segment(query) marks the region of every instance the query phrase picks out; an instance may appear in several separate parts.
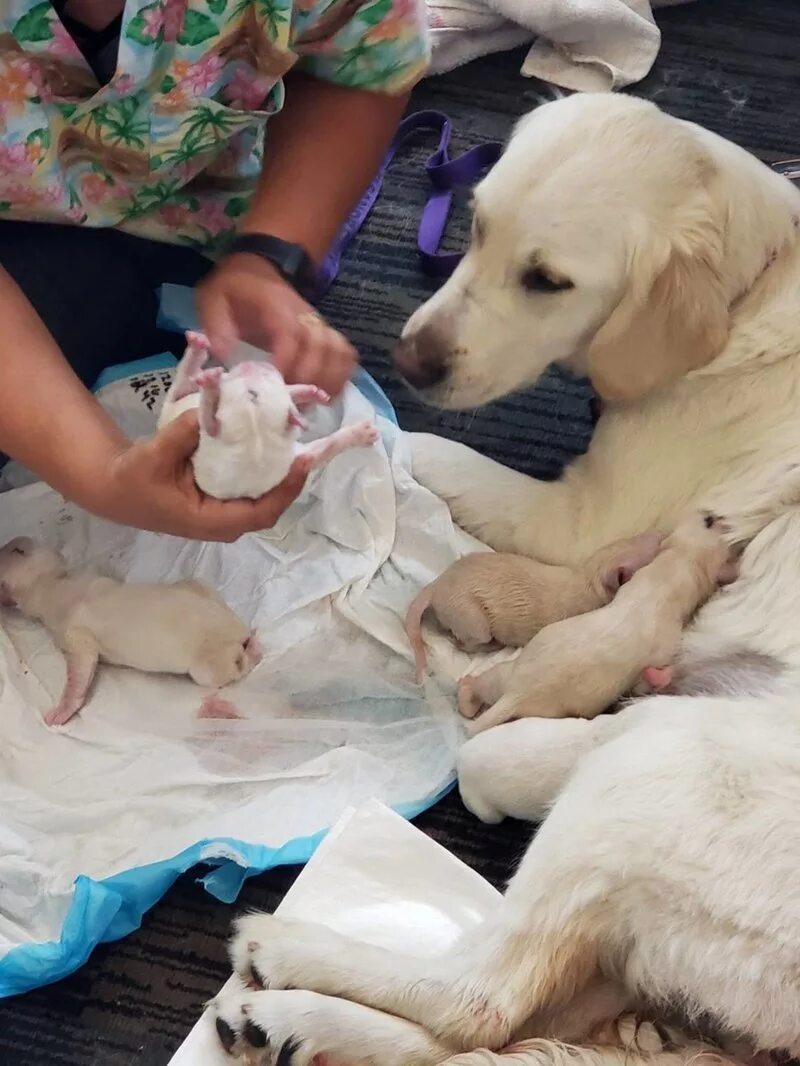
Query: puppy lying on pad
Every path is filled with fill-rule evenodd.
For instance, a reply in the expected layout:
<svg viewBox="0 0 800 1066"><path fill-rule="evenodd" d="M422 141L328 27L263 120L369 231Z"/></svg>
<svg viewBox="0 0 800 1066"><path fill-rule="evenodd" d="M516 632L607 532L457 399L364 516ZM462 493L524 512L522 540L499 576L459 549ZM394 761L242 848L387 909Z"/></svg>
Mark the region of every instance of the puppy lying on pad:
<svg viewBox="0 0 800 1066"><path fill-rule="evenodd" d="M61 699L44 720L48 726L62 726L84 707L99 661L155 673L187 674L199 685L216 689L245 677L261 661L256 637L212 589L194 580L165 584L126 583L88 571L69 573L62 555L22 536L0 548L0 605L15 608L43 624L66 656L67 676ZM237 717L234 706L213 696L200 707L202 717Z"/></svg>

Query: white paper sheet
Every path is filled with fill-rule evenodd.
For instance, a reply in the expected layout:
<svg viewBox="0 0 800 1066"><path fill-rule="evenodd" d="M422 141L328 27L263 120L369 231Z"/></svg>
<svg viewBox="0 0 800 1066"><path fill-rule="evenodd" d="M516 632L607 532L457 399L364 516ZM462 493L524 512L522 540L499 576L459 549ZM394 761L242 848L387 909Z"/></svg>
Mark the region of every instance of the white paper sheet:
<svg viewBox="0 0 800 1066"><path fill-rule="evenodd" d="M375 800L345 814L290 889L276 913L289 918L322 922L339 932L390 949L427 958L445 952L464 933L476 927L496 909L502 897L490 884L427 836ZM230 1066L230 1059L221 1048L210 1014L205 1012L171 1060L170 1066Z"/></svg>

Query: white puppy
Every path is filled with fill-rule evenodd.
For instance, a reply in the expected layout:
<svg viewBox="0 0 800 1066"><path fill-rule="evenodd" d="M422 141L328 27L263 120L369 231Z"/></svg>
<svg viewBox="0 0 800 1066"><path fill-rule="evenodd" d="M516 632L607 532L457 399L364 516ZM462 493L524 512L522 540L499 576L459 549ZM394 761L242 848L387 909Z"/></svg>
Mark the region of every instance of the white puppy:
<svg viewBox="0 0 800 1066"><path fill-rule="evenodd" d="M655 533L646 533L608 546L593 554L582 566L564 567L549 565L527 557L505 553L475 552L459 559L415 597L406 614L406 631L414 654L418 681L422 680L426 667L426 657L421 628L422 618L429 609L465 650L472 651L495 642L504 646L520 647L528 643L539 630L556 621L585 613L610 602L622 584L654 559L660 549L661 537Z"/></svg>
<svg viewBox="0 0 800 1066"><path fill-rule="evenodd" d="M198 684L216 689L246 676L261 659L255 636L213 590L193 580L167 584L125 583L89 572L69 573L61 555L24 537L13 540L0 549L0 605L16 608L44 625L66 656L67 678L61 699L44 720L51 726L63 725L84 706L99 661L146 671L188 675ZM214 717L231 717L236 712L223 701L209 701L203 714Z"/></svg>
<svg viewBox="0 0 800 1066"><path fill-rule="evenodd" d="M305 445L298 444L299 433L306 426L297 407L329 402L329 396L312 384L287 386L277 369L266 361L240 363L227 372L220 366L203 369L209 354L207 339L200 333L187 332L187 348L163 404L158 421L159 429L189 409L198 409L200 441L192 459L196 483L204 493L219 499L258 498L285 479L296 458L303 455L310 470L321 465L348 448L372 445L379 439L376 427L366 421L342 428L324 438Z"/></svg>
<svg viewBox="0 0 800 1066"><path fill-rule="evenodd" d="M631 689L642 673L664 687L679 647L684 627L700 605L710 597L720 583L730 582L735 575L731 549L724 538L724 524L710 513L693 513L664 542L662 552L624 585L612 602L599 609L549 625L537 634L514 661L496 665L480 674L464 676L459 685L459 708L464 716L473 719L473 734L518 717L595 717Z"/></svg>

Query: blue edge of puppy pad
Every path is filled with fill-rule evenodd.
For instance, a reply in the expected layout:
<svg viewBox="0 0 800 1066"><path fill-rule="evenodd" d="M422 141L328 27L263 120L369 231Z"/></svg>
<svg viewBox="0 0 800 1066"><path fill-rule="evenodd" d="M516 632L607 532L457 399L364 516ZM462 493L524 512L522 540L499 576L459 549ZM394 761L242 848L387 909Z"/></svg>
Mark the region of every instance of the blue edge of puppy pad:
<svg viewBox="0 0 800 1066"><path fill-rule="evenodd" d="M277 849L227 838L205 838L168 859L131 869L98 881L83 875L76 878L74 895L58 941L20 945L10 950L0 961L0 999L18 994L61 980L81 967L98 944L122 939L140 927L143 915L164 895L181 874L200 864L212 867L199 881L210 895L225 903L234 903L246 878L279 866L305 864L329 830L324 829L313 835L289 841ZM182 286L165 285L161 288L158 324L164 329L180 331L196 327L193 291ZM94 392L118 379L134 374L174 366L177 360L167 353L105 370L96 383ZM361 368L352 381L381 416L398 424L392 405L377 383ZM453 789L453 782L433 796L394 808L402 816L410 820L431 807ZM213 857L215 851L230 854L231 849L241 856L246 866L224 857Z"/></svg>

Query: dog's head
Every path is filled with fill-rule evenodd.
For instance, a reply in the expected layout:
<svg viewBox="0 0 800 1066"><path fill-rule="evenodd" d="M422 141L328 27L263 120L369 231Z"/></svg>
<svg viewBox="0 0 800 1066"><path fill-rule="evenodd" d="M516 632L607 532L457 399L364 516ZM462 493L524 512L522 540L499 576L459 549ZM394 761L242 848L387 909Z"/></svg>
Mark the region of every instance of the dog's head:
<svg viewBox="0 0 800 1066"><path fill-rule="evenodd" d="M766 261L765 242L775 242L780 223L758 224L758 213L751 210L749 236L738 241L745 224L732 226L732 219L741 212L728 170L739 171L754 186L776 177L737 148L638 99L605 95L579 95L545 105L521 121L500 161L475 191L471 246L453 276L406 324L394 359L400 372L430 403L455 408L479 405L534 383L549 364L560 364L590 377L599 394L608 401L631 400L711 362L726 344L731 303L753 282ZM782 203L780 225L790 226L790 212Z"/></svg>

